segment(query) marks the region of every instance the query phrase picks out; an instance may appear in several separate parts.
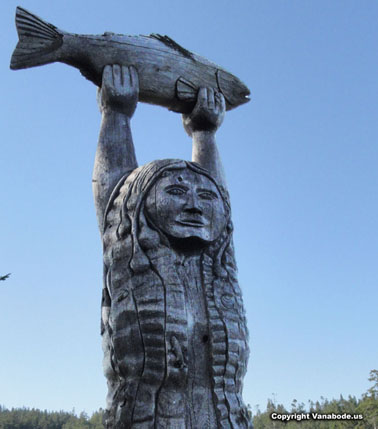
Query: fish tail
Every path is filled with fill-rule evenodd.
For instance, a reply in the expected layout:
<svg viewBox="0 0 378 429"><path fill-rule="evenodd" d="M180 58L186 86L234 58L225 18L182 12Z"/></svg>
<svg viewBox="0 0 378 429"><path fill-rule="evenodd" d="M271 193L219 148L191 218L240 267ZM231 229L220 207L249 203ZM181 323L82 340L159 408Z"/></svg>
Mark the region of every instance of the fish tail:
<svg viewBox="0 0 378 429"><path fill-rule="evenodd" d="M50 63L56 61L57 57L56 51L63 43L63 33L53 25L44 21L21 7L17 7L15 21L19 39L18 43L13 53L11 60L10 68L14 70L27 68Z"/></svg>

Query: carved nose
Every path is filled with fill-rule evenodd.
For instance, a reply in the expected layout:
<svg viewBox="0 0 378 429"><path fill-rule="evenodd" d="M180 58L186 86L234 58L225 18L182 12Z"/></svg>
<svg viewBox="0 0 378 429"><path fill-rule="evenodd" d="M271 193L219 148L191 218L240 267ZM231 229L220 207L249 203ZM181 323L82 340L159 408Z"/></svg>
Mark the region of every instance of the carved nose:
<svg viewBox="0 0 378 429"><path fill-rule="evenodd" d="M192 214L197 214L202 215L202 210L196 207L188 207L183 210L186 212Z"/></svg>
<svg viewBox="0 0 378 429"><path fill-rule="evenodd" d="M184 209L186 213L187 212L193 214L201 214L202 216L202 211L199 206L198 198L196 194L197 193L189 193L188 195L188 199Z"/></svg>

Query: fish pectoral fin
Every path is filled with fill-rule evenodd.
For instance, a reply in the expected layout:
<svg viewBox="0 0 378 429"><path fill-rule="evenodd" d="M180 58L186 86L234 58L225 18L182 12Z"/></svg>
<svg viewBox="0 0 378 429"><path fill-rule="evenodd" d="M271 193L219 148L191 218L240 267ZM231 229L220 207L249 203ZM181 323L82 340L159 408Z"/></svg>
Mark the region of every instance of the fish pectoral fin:
<svg viewBox="0 0 378 429"><path fill-rule="evenodd" d="M179 77L176 82L176 94L178 99L184 101L195 101L197 96L198 88L191 82L187 80L182 77Z"/></svg>
<svg viewBox="0 0 378 429"><path fill-rule="evenodd" d="M16 24L19 40L11 59L11 69L19 69L31 67L44 64L55 61L55 51L63 44L63 34L54 26L44 21L21 7L17 7L16 12Z"/></svg>

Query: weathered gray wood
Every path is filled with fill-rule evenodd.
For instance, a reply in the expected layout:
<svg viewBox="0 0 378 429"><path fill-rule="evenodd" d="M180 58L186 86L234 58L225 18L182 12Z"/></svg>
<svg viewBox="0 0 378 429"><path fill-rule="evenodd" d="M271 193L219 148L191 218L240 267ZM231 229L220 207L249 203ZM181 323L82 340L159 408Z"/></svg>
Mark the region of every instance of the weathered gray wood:
<svg viewBox="0 0 378 429"><path fill-rule="evenodd" d="M230 204L221 162L214 135L222 122L226 108L230 109L247 101L248 90L238 79L203 58L189 52L165 36L123 36L106 33L102 36L80 36L63 32L18 7L16 19L20 40L12 57L11 68L18 69L60 61L78 67L84 75L101 87L99 97L102 120L93 176L93 188L104 253L104 280L101 321L104 356L104 371L108 385L105 425L107 429L246 429L251 427L242 397L242 386L249 354L246 319L236 273ZM193 140L192 162L170 159L155 161L138 168L131 133L130 122L140 96L139 100L158 104L183 113L184 128Z"/></svg>
<svg viewBox="0 0 378 429"><path fill-rule="evenodd" d="M228 197L206 171L195 164L178 160L163 160L153 162L134 171L129 177L122 179L112 196L105 214L103 237L104 246L105 282L103 304L103 340L105 355L104 364L109 390L106 420L106 428L174 428L181 429L216 428L245 429L249 427L247 411L242 399L242 381L246 372L248 356L248 336L240 288L237 282ZM205 188L217 194L217 207L207 208L198 195ZM184 198L163 195L168 184L185 186L187 190ZM211 210L218 212L207 237L205 228L197 227L200 222L206 223ZM176 224L178 219L182 220L181 228Z"/></svg>
<svg viewBox="0 0 378 429"><path fill-rule="evenodd" d="M106 166L108 180L95 180L95 199L104 246L104 282L102 310L102 328L105 372L109 389L105 422L106 428L246 429L250 427L246 409L242 399L242 383L248 360L248 335L240 288L237 283L229 200L220 159L215 140L215 132L224 118L225 104L221 94L205 88L200 89L195 107L191 113L183 116L184 128L193 139L193 163L179 160L161 160L136 168L129 122L135 108L138 90L138 80L134 69L116 65L105 67L100 102L103 118L95 167L95 175ZM116 184L116 173L120 175L123 168L125 173ZM112 156L113 152L121 154L121 158ZM113 187L113 191L109 199L109 189Z"/></svg>
<svg viewBox="0 0 378 429"><path fill-rule="evenodd" d="M167 36L154 35L146 36L131 36L108 33L101 35L80 35L67 33L44 21L18 6L16 14L16 24L20 39L11 59L11 68L16 70L59 61L78 68L85 77L100 86L104 67L108 64L132 65L137 69L140 81L139 101L160 105L181 113L188 113L193 109L199 87L212 87L221 92L225 98L227 111L249 101L250 90L236 77L215 64L183 48Z"/></svg>

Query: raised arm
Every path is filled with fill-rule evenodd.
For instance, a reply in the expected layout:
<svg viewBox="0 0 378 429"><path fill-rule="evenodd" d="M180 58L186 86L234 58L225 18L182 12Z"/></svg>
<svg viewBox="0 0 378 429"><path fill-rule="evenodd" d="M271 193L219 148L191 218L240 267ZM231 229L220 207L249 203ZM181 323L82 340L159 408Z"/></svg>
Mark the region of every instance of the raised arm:
<svg viewBox="0 0 378 429"><path fill-rule="evenodd" d="M138 76L135 68L116 65L109 65L104 68L101 91L99 91L99 106L102 113L102 120L94 167L92 183L97 217L100 229L102 233L103 218L108 200L114 187L122 176L129 173L137 167L137 162L131 133L130 120L137 106L139 86Z"/></svg>
<svg viewBox="0 0 378 429"><path fill-rule="evenodd" d="M222 94L210 88L200 88L197 98L197 102L191 114L183 115L183 121L184 127L188 135L192 137L192 161L196 162L209 171L218 182L221 185L226 189L225 175L215 139L215 133L222 123L225 115L225 101Z"/></svg>

